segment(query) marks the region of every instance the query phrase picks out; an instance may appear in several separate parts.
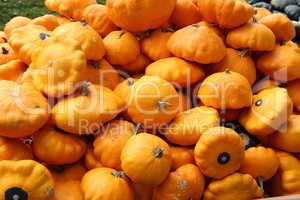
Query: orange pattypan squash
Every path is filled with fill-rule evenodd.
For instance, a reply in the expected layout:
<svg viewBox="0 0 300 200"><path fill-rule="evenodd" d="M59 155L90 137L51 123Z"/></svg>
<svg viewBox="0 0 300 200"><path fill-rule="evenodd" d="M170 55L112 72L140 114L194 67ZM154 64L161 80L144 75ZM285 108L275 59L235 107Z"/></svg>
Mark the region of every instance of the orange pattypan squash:
<svg viewBox="0 0 300 200"><path fill-rule="evenodd" d="M33 135L33 146L32 144L34 154L37 158L39 160L48 164L56 165L69 164L76 162L85 154L87 144L82 139L77 136L64 133L61 131L50 125L46 126L38 131Z"/></svg>
<svg viewBox="0 0 300 200"><path fill-rule="evenodd" d="M244 143L241 137L233 130L228 128L220 127L215 127L209 129L203 133L195 147L194 154L195 160L201 171L205 175L209 177L220 179L228 175L233 173L240 168L240 165L244 158Z"/></svg>
<svg viewBox="0 0 300 200"><path fill-rule="evenodd" d="M257 61L256 62L257 69L264 73L265 75L269 75L270 76L274 79L280 81L290 81L295 80L300 78L300 69L299 71L298 67L300 64L300 49L295 43L291 42L287 42L287 43L280 45L281 44L276 45L276 47L274 51L269 52L265 53L258 57Z"/></svg>
<svg viewBox="0 0 300 200"><path fill-rule="evenodd" d="M250 134L258 136L264 136L269 135L278 130L282 125L286 123L288 118L292 113L293 107L292 102L288 95L287 90L283 88L276 87L276 88L267 89L263 90L253 97L253 102L252 107L248 108L241 114L240 118L240 122L243 126Z"/></svg>
<svg viewBox="0 0 300 200"><path fill-rule="evenodd" d="M269 28L271 29L275 36L278 41L288 41L293 39L296 35L296 31L293 23L286 15L277 13L275 14L269 15L264 17L259 20L259 23L263 24Z"/></svg>
<svg viewBox="0 0 300 200"><path fill-rule="evenodd" d="M179 113L182 112L186 111L192 108L192 103L191 98L187 95L183 93L180 92L178 93L179 97Z"/></svg>
<svg viewBox="0 0 300 200"><path fill-rule="evenodd" d="M256 82L252 89L254 94L256 94L263 90L268 89L275 88L280 86L280 83L274 80L272 80L267 77L266 79L263 79Z"/></svg>
<svg viewBox="0 0 300 200"><path fill-rule="evenodd" d="M170 146L170 149L172 161L171 170L174 171L180 167L187 164L193 164L194 162L194 154L193 149L184 147L174 146Z"/></svg>
<svg viewBox="0 0 300 200"><path fill-rule="evenodd" d="M207 188L204 194L204 200L250 200L262 197L263 193L257 184L254 178L253 179L250 175L246 174L235 173L235 174L230 175L223 179L219 180L215 180L210 183Z"/></svg>
<svg viewBox="0 0 300 200"><path fill-rule="evenodd" d="M132 120L136 123L141 123L150 128L154 128L159 125L164 124L169 122L175 117L179 110L179 98L178 94L172 84L156 76L144 76L135 82L131 88L130 95L128 102L128 113Z"/></svg>
<svg viewBox="0 0 300 200"><path fill-rule="evenodd" d="M7 43L7 38L6 34L2 31L0 31L0 43Z"/></svg>
<svg viewBox="0 0 300 200"><path fill-rule="evenodd" d="M152 60L156 61L157 60L165 58L171 57L171 54L167 48L167 43L174 31L172 29L166 28L160 28L162 29L158 29L151 33L150 34L149 36L144 38L141 42L141 44L142 52Z"/></svg>
<svg viewBox="0 0 300 200"><path fill-rule="evenodd" d="M220 62L226 55L226 48L222 40L222 39L212 27L205 23L200 23L198 24L190 25L175 32L170 38L167 44L168 50L174 55L185 59L190 61L197 62L203 64L207 64Z"/></svg>
<svg viewBox="0 0 300 200"><path fill-rule="evenodd" d="M0 65L0 80L6 80L17 81L23 74L27 66L21 61L19 60L13 60L5 64Z"/></svg>
<svg viewBox="0 0 300 200"><path fill-rule="evenodd" d="M117 67L122 70L123 70L128 73L133 74L143 73L145 69L151 62L149 58L142 54L138 54L140 55L132 62L128 64L120 66Z"/></svg>
<svg viewBox="0 0 300 200"><path fill-rule="evenodd" d="M27 18L28 17L17 16L13 18L8 22L6 23L4 28L5 36L6 34L7 38L9 38L13 30L18 28L21 27L25 26L31 22L31 19Z"/></svg>
<svg viewBox="0 0 300 200"><path fill-rule="evenodd" d="M86 168L90 170L96 168L103 167L103 166L100 162L96 157L94 153L94 151L92 147L92 145L91 145L89 146L88 147L88 148L86 152L85 157L84 159Z"/></svg>
<svg viewBox="0 0 300 200"><path fill-rule="evenodd" d="M0 113L4 113L0 117L0 135L3 136L13 138L19 138L31 135L32 134L39 129L48 121L49 115L48 108L49 106L46 98L29 83L18 84L14 82L2 80L0 83Z"/></svg>
<svg viewBox="0 0 300 200"><path fill-rule="evenodd" d="M99 136L97 136L93 144L94 148L94 152L95 156L100 162L103 166L112 168L117 169L121 169L121 162L120 157L122 150L126 143L128 139L134 135L135 133L135 125L127 121L121 120L117 120L109 123L104 127L103 132L101 132Z"/></svg>
<svg viewBox="0 0 300 200"><path fill-rule="evenodd" d="M175 57L171 57L169 58L161 59L151 64L146 68L145 75L152 76L158 76L170 82L176 86L183 87L189 87L194 84L199 82L204 79L205 75L204 71L201 68L201 66L191 63L179 58Z"/></svg>
<svg viewBox="0 0 300 200"><path fill-rule="evenodd" d="M254 7L256 8L254 8L255 10L255 15L253 17L257 20L259 20L264 17L272 14L272 12L265 8Z"/></svg>
<svg viewBox="0 0 300 200"><path fill-rule="evenodd" d="M185 199L201 199L204 190L205 184L205 179L198 168L198 167L192 164L187 164L180 167L175 171L170 173L163 183L156 188L154 190L153 196L152 200L164 200Z"/></svg>
<svg viewBox="0 0 300 200"><path fill-rule="evenodd" d="M47 41L51 34L45 27L37 25L30 24L30 25L25 26L14 30L11 34L8 41L20 60L21 60L28 65L32 62L32 58L34 51L38 48L46 41Z"/></svg>
<svg viewBox="0 0 300 200"><path fill-rule="evenodd" d="M279 196L286 195L300 194L300 161L296 157L291 154L284 152L277 152L277 155L279 159L280 164L278 172L268 183L268 192L273 195Z"/></svg>
<svg viewBox="0 0 300 200"><path fill-rule="evenodd" d="M0 43L0 65L5 64L15 59L17 59L17 57L14 51L9 45L8 43Z"/></svg>
<svg viewBox="0 0 300 200"><path fill-rule="evenodd" d="M99 61L88 61L87 64L87 68L81 74L81 80L90 82L93 84L97 84L109 88L113 90L119 83L120 81L120 77L118 71L113 68L105 59L103 59Z"/></svg>
<svg viewBox="0 0 300 200"><path fill-rule="evenodd" d="M205 131L212 127L219 126L220 124L220 118L217 110L211 107L199 106L201 107L196 107L181 113L176 116L175 118L166 130L164 134L167 140L175 144L182 145L192 145L196 144L198 140Z"/></svg>
<svg viewBox="0 0 300 200"><path fill-rule="evenodd" d="M257 147L252 147L246 150L245 153L245 157L242 163L241 164L240 172L246 174L250 174L253 178L257 179L260 184L260 186L263 190L263 182L270 179L271 178L275 175L279 167L279 160L274 150L270 148L266 148L261 146Z"/></svg>
<svg viewBox="0 0 300 200"><path fill-rule="evenodd" d="M271 29L270 29L266 26L262 24L254 22L250 22L250 23L244 25L238 28L231 30L228 34L226 40L227 45L235 49L248 49L254 51L270 51L274 50L276 42L276 39L274 34Z"/></svg>
<svg viewBox="0 0 300 200"><path fill-rule="evenodd" d="M107 51L107 53L106 57L109 62L110 63L116 65L126 65L136 60L140 54L140 47L139 42L135 36L131 33L121 30L119 31L114 31L107 35L104 39L104 44Z"/></svg>
<svg viewBox="0 0 300 200"><path fill-rule="evenodd" d="M0 137L0 160L29 160L33 159L33 156L31 148L25 144L20 140L16 139L11 139L3 137Z"/></svg>
<svg viewBox="0 0 300 200"><path fill-rule="evenodd" d="M248 53L244 51L240 51L229 48L227 48L226 55L225 57L221 62L214 64L211 65L209 70L210 70L215 73L216 72L222 72L228 69L231 71L239 73L244 76L248 80L251 85L256 81L256 70L254 61Z"/></svg>
<svg viewBox="0 0 300 200"><path fill-rule="evenodd" d="M294 105L296 109L300 112L300 94L298 93L300 90L300 80L295 80L287 83L287 87L288 93L293 102Z"/></svg>
<svg viewBox="0 0 300 200"><path fill-rule="evenodd" d="M54 190L55 192L54 197L49 200L84 200L82 191L81 190L81 183L80 181L76 181L70 180L72 181L56 181L55 184Z"/></svg>
<svg viewBox="0 0 300 200"><path fill-rule="evenodd" d="M32 57L32 62L29 69L31 73L29 74L32 76L35 87L49 96L57 97L65 95L70 94L75 86L80 80L81 74L86 68L86 58L79 44L75 40L71 39L66 39L63 37L52 37L46 41L42 47L36 50Z"/></svg>
<svg viewBox="0 0 300 200"><path fill-rule="evenodd" d="M138 200L152 200L153 188L148 186L143 185L135 183L132 183L132 186L134 190L135 195L135 199Z"/></svg>
<svg viewBox="0 0 300 200"><path fill-rule="evenodd" d="M80 181L87 171L83 163L81 162L80 162L70 165L54 166L50 167L50 170L52 175L55 180L55 181L64 182L72 180Z"/></svg>
<svg viewBox="0 0 300 200"><path fill-rule="evenodd" d="M118 27L110 20L108 15L106 6L99 4L92 4L84 9L83 15L83 19L94 29L103 37L104 37L109 34L109 33L118 29Z"/></svg>
<svg viewBox="0 0 300 200"><path fill-rule="evenodd" d="M97 0L45 0L45 4L48 9L52 11L54 11L68 18L72 18L76 20L82 20L83 12L86 7L90 5L98 3L95 1Z"/></svg>
<svg viewBox="0 0 300 200"><path fill-rule="evenodd" d="M105 54L105 49L103 41L100 35L91 27L85 22L72 22L60 26L56 28L53 32L53 36L59 36L76 40L81 46L82 51L86 54L86 58L90 60L98 60L102 59Z"/></svg>
<svg viewBox="0 0 300 200"><path fill-rule="evenodd" d="M116 117L118 113L122 111L123 106L124 102L109 89L98 85L92 85L86 82L81 83L80 91L81 89L79 96L74 97L62 100L56 104L52 110L52 117L56 125L61 129L67 132L75 134L91 134L98 130L101 126L101 124L111 120Z"/></svg>
<svg viewBox="0 0 300 200"><path fill-rule="evenodd" d="M63 24L70 23L70 22L71 21L66 18L58 16L46 14L46 15L41 16L34 19L29 23L32 24L39 25L45 27L48 31L52 31L57 27Z"/></svg>
<svg viewBox="0 0 300 200"><path fill-rule="evenodd" d="M168 175L171 165L172 160L169 146L166 142L157 136L146 133L140 133L130 138L127 142L122 151L121 156L121 164L122 168L126 174L133 182L144 185L154 187L160 185Z"/></svg>
<svg viewBox="0 0 300 200"><path fill-rule="evenodd" d="M239 109L251 106L252 100L252 94L251 87L248 80L243 76L239 73L227 70L225 72L221 72L215 73L207 77L202 83L198 92L198 97L204 105L213 107L219 109Z"/></svg>
<svg viewBox="0 0 300 200"><path fill-rule="evenodd" d="M167 22L171 15L175 7L176 0L166 0L162 1L150 0L107 0L106 5L108 9L108 14L111 20L118 26L126 30L133 32L139 32L146 31L150 29L154 29L159 27L163 25Z"/></svg>
<svg viewBox="0 0 300 200"><path fill-rule="evenodd" d="M287 129L282 131L284 132L279 131L271 135L270 135L269 139L270 143L272 146L285 151L293 153L300 153L300 115L291 115L288 120Z"/></svg>
<svg viewBox="0 0 300 200"><path fill-rule="evenodd" d="M179 28L183 28L184 27L198 22L201 21L201 15L197 6L193 1L194 0L177 0L175 7L175 8L170 19L170 23L174 25Z"/></svg>
<svg viewBox="0 0 300 200"><path fill-rule="evenodd" d="M0 179L0 192L1 200L20 199L49 200L54 194L54 182L48 169L39 163L32 160L24 160L20 161L0 161L0 172L1 170Z"/></svg>
<svg viewBox="0 0 300 200"><path fill-rule="evenodd" d="M204 20L208 22L217 24L222 28L226 29L230 29L238 27L248 22L255 12L254 8L245 1L241 0L218 0L214 1L210 0L196 0L199 10Z"/></svg>
<svg viewBox="0 0 300 200"><path fill-rule="evenodd" d="M85 174L82 180L81 185L82 190L84 194L84 200L109 199L134 200L134 193L131 187L130 182L124 173L124 172L115 170L110 168L97 168L91 170Z"/></svg>

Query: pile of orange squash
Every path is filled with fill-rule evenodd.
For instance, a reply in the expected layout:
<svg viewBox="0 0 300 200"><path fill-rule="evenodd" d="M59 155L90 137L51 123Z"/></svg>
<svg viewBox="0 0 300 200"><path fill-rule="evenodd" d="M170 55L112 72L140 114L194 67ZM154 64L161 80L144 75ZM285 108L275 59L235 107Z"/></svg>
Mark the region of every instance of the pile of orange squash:
<svg viewBox="0 0 300 200"><path fill-rule="evenodd" d="M95 0L45 0L46 7L58 15L45 15L34 19L18 16L11 19L0 34L0 200L208 200L249 200L259 198L300 194L300 48L291 41L295 36L294 24L284 14L273 14L263 8L255 8L242 0L107 0L106 5L97 4Z"/></svg>

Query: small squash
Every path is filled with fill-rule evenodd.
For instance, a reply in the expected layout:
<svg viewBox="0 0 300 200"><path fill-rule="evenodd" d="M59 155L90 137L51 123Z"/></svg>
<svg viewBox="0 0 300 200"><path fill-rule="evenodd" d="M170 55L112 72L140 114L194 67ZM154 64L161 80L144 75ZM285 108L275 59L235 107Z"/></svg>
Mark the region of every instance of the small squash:
<svg viewBox="0 0 300 200"><path fill-rule="evenodd" d="M251 106L252 100L252 93L250 83L242 74L227 70L224 72L219 72L211 75L207 77L202 83L198 92L198 97L204 105L213 107L219 109L239 109Z"/></svg>
<svg viewBox="0 0 300 200"><path fill-rule="evenodd" d="M82 51L86 54L86 58L90 60L98 60L102 59L105 54L105 49L103 41L101 37L96 31L85 22L72 22L60 26L55 29L52 33L54 37L59 36L73 39L80 43Z"/></svg>
<svg viewBox="0 0 300 200"><path fill-rule="evenodd" d="M17 59L17 57L13 49L10 47L8 43L0 43L0 65L5 64L13 60Z"/></svg>
<svg viewBox="0 0 300 200"><path fill-rule="evenodd" d="M174 55L178 57L183 58L189 61L197 62L203 64L207 64L220 62L224 58L226 54L226 48L221 37L217 34L215 30L206 23L200 23L185 27L175 32L170 38L167 44L168 50Z"/></svg>
<svg viewBox="0 0 300 200"><path fill-rule="evenodd" d="M222 61L218 63L212 64L210 66L209 70L214 73L218 72L222 72L228 69L231 71L239 73L245 77L249 81L250 85L253 85L256 80L256 70L254 61L248 53L244 51L241 51L235 50L231 48L227 48L226 55Z"/></svg>
<svg viewBox="0 0 300 200"><path fill-rule="evenodd" d="M103 166L112 168L117 169L121 169L121 162L120 158L122 150L129 138L133 136L135 133L135 125L127 121L121 120L116 120L107 124L107 126L105 127L103 132L98 136L96 138L93 144L94 148L94 152L95 156L100 162Z"/></svg>
<svg viewBox="0 0 300 200"><path fill-rule="evenodd" d="M71 21L66 18L58 16L48 14L41 16L34 19L29 23L32 24L39 25L45 27L48 31L52 31L59 26L67 23L71 23L69 22Z"/></svg>
<svg viewBox="0 0 300 200"><path fill-rule="evenodd" d="M109 89L98 85L92 85L86 82L82 82L80 89L80 95L72 98L65 99L59 102L53 107L52 112L52 117L56 125L61 129L67 132L75 134L89 134L93 133L98 130L101 126L101 124L111 120L116 117L123 107L124 102Z"/></svg>
<svg viewBox="0 0 300 200"><path fill-rule="evenodd" d="M124 172L115 170L110 168L97 168L91 170L85 174L82 180L81 185L85 200L108 199L134 200L134 193L131 187L130 182L124 173Z"/></svg>
<svg viewBox="0 0 300 200"><path fill-rule="evenodd" d="M268 180L273 177L276 173L279 167L279 160L274 150L270 148L266 148L261 146L257 147L252 147L246 150L245 153L245 157L242 163L241 164L240 172L246 174L250 174L253 178L257 179L259 183L262 190L264 189L263 186L263 182Z"/></svg>
<svg viewBox="0 0 300 200"><path fill-rule="evenodd" d="M110 32L115 31L119 28L110 20L108 15L106 6L105 5L97 4L92 4L84 9L83 15L83 19L94 29L103 37L107 36Z"/></svg>
<svg viewBox="0 0 300 200"><path fill-rule="evenodd" d="M175 171L170 173L163 183L154 189L153 200L164 200L185 199L201 199L204 190L205 184L205 179L196 165L191 164L187 164L180 167Z"/></svg>
<svg viewBox="0 0 300 200"><path fill-rule="evenodd" d="M159 1L153 0L107 0L106 5L108 10L108 14L110 18L117 26L122 28L131 32L141 32L157 28L165 24L171 16L176 4L176 0L166 0L158 2Z"/></svg>
<svg viewBox="0 0 300 200"><path fill-rule="evenodd" d="M265 53L258 57L256 61L256 65L258 70L260 70L264 74L270 76L275 80L284 82L289 81L295 80L300 78L300 69L299 71L298 67L300 64L300 49L295 43L291 42L287 42L287 43L280 45L281 44L276 45L274 51L269 52Z"/></svg>
<svg viewBox="0 0 300 200"><path fill-rule="evenodd" d="M20 60L13 60L5 64L0 65L0 80L4 80L17 81L23 74L27 66Z"/></svg>
<svg viewBox="0 0 300 200"><path fill-rule="evenodd" d="M3 31L0 31L0 43L7 43L7 37Z"/></svg>
<svg viewBox="0 0 300 200"><path fill-rule="evenodd" d="M83 163L81 162L76 163L71 165L65 165L51 166L50 169L52 175L55 181L60 182L64 182L72 180L80 181L87 171Z"/></svg>
<svg viewBox="0 0 300 200"><path fill-rule="evenodd" d="M266 26L262 24L254 22L250 22L238 28L231 30L228 34L226 40L227 45L235 49L248 49L254 51L271 51L275 49L276 39L274 34L271 29L270 29Z"/></svg>
<svg viewBox="0 0 300 200"><path fill-rule="evenodd" d="M54 189L55 193L54 196L49 200L84 200L82 191L81 190L81 182L79 181L75 181L71 180L69 181L57 181L56 180Z"/></svg>
<svg viewBox="0 0 300 200"><path fill-rule="evenodd" d="M132 137L128 140L122 151L121 156L121 164L122 168L132 181L136 183L141 184L148 186L154 187L160 185L168 175L171 165L172 160L171 158L170 149L168 145L165 141L158 137L147 133L140 133Z"/></svg>
<svg viewBox="0 0 300 200"><path fill-rule="evenodd" d="M164 134L167 140L175 144L182 145L192 145L196 144L199 139L204 132L210 128L215 127L220 125L220 118L217 110L211 107L199 106L201 107L196 107L181 113L177 115L170 125L167 128Z"/></svg>
<svg viewBox="0 0 300 200"><path fill-rule="evenodd" d="M138 200L152 200L153 188L148 186L143 185L134 183L132 183L132 186L134 190L135 195L135 199Z"/></svg>
<svg viewBox="0 0 300 200"><path fill-rule="evenodd" d="M129 73L130 74L135 74L142 73L144 72L146 68L151 62L149 58L142 54L138 54L140 55L132 62L128 64L119 66L119 69L123 70Z"/></svg>
<svg viewBox="0 0 300 200"><path fill-rule="evenodd" d="M50 199L54 194L54 182L49 171L44 166L39 163L32 160L23 160L21 161L0 161L0 172L1 170L0 179L0 186L1 184L0 193L1 199L8 199L6 200L15 199L30 199L41 200Z"/></svg>
<svg viewBox="0 0 300 200"><path fill-rule="evenodd" d="M29 69L30 75L32 76L35 87L49 96L54 97L59 97L65 95L70 94L75 86L80 80L81 74L86 68L86 59L85 55L80 46L75 40L71 39L65 39L65 37L52 37L43 44L43 47L37 49L32 56L32 62Z"/></svg>
<svg viewBox="0 0 300 200"><path fill-rule="evenodd" d="M68 18L72 18L79 21L80 20L82 20L83 12L86 7L90 5L98 3L95 1L97 0L45 0L45 4L48 9L52 11L56 12Z"/></svg>
<svg viewBox="0 0 300 200"><path fill-rule="evenodd" d="M295 80L287 83L287 87L288 93L293 102L295 108L300 112L300 93L299 95L300 87L300 80Z"/></svg>
<svg viewBox="0 0 300 200"><path fill-rule="evenodd" d="M91 82L89 83L101 85L108 88L113 90L119 83L121 78L117 70L113 67L104 59L103 59L99 61L93 61L91 60L87 62L87 66L85 70L81 74L81 80Z"/></svg>
<svg viewBox="0 0 300 200"><path fill-rule="evenodd" d="M49 107L47 100L41 93L34 88L32 84L28 83L18 84L12 81L8 81L2 80L0 83L0 113L6 113L0 116L0 135L3 136L13 138L19 138L31 135L38 130L48 121L49 117L48 107Z"/></svg>
<svg viewBox="0 0 300 200"><path fill-rule="evenodd" d="M259 22L260 23L264 24L266 26L271 29L275 36L278 41L289 41L293 39L296 35L296 31L292 21L286 16L287 15L276 13L278 14L275 14L269 15L260 19Z"/></svg>
<svg viewBox="0 0 300 200"><path fill-rule="evenodd" d="M131 88L130 94L128 102L128 113L132 120L136 123L141 123L150 128L154 128L159 125L167 123L171 121L175 117L178 112L179 100L178 94L173 86L168 82L156 76L144 76L135 82Z"/></svg>
<svg viewBox="0 0 300 200"><path fill-rule="evenodd" d="M4 32L7 38L9 38L13 30L18 28L21 27L28 25L31 21L32 20L26 17L18 16L11 18L10 21L6 23L4 28Z"/></svg>
<svg viewBox="0 0 300 200"><path fill-rule="evenodd" d="M272 14L272 12L265 8L256 7L254 8L255 10L255 15L253 17L257 20L259 21L260 19L266 16L268 16Z"/></svg>
<svg viewBox="0 0 300 200"><path fill-rule="evenodd" d="M296 157L291 154L284 152L277 152L277 155L279 159L280 164L278 172L268 183L268 192L273 195L279 196L286 195L300 194L300 162Z"/></svg>
<svg viewBox="0 0 300 200"><path fill-rule="evenodd" d="M263 193L257 184L254 178L253 179L250 175L246 174L235 173L235 174L230 175L225 178L221 180L215 180L210 183L204 194L204 200L231 200L235 199L242 200L250 200L258 198L263 197Z"/></svg>
<svg viewBox="0 0 300 200"><path fill-rule="evenodd" d="M196 0L200 12L204 20L208 22L217 24L222 28L226 29L230 29L238 27L248 22L254 14L255 13L254 8L245 1L241 0L219 0L215 1L207 0Z"/></svg>
<svg viewBox="0 0 300 200"><path fill-rule="evenodd" d="M20 140L16 139L11 139L3 137L0 137L0 160L32 160L33 158L33 156L31 148L25 144Z"/></svg>
<svg viewBox="0 0 300 200"><path fill-rule="evenodd" d="M279 132L281 131L276 132L269 137L269 141L272 146L282 150L285 151L293 153L300 153L300 115L291 115L288 120L287 129L283 132Z"/></svg>
<svg viewBox="0 0 300 200"><path fill-rule="evenodd" d="M189 87L194 84L203 80L205 76L204 72L201 68L201 66L191 63L179 58L175 57L171 57L169 58L161 59L151 64L146 68L145 75L152 76L158 76L165 80L166 80L179 87Z"/></svg>
<svg viewBox="0 0 300 200"><path fill-rule="evenodd" d="M224 178L226 176L233 173L240 168L240 165L244 158L244 143L241 137L233 130L228 128L222 127L215 127L209 129L203 133L195 147L194 154L195 160L201 171L206 176L218 179Z"/></svg>
<svg viewBox="0 0 300 200"><path fill-rule="evenodd" d="M172 24L179 28L183 28L183 27L191 25L200 21L201 21L201 14L197 6L193 1L194 0L177 0L175 7L175 8L169 21Z"/></svg>
<svg viewBox="0 0 300 200"><path fill-rule="evenodd" d="M109 62L110 63L114 65L126 65L136 60L140 54L140 47L139 43L137 39L132 33L121 30L119 31L114 31L107 35L104 39L104 43L107 53L106 57Z"/></svg>
<svg viewBox="0 0 300 200"><path fill-rule="evenodd" d="M194 156L193 149L185 147L174 146L170 146L170 149L172 161L171 170L174 171L180 167L187 164L193 164L194 162Z"/></svg>
<svg viewBox="0 0 300 200"><path fill-rule="evenodd" d="M33 136L33 146L32 144L34 154L37 158L39 160L48 164L56 165L69 164L76 162L81 159L81 158L85 153L87 146L83 139L77 136L64 133L62 131L58 130L52 125L48 125L36 132Z"/></svg>
<svg viewBox="0 0 300 200"><path fill-rule="evenodd" d="M240 118L240 122L250 134L257 136L266 136L271 134L280 129L282 125L286 123L287 119L292 113L293 107L292 102L288 94L286 89L277 87L263 90L253 97L253 102L251 107L247 109L241 114Z"/></svg>
<svg viewBox="0 0 300 200"><path fill-rule="evenodd" d="M141 46L142 52L152 60L156 61L160 59L171 57L171 54L167 47L167 43L169 39L172 35L174 31L175 30L173 30L169 28L160 28L151 33L150 34L149 36L144 38L141 42Z"/></svg>
<svg viewBox="0 0 300 200"><path fill-rule="evenodd" d="M18 58L28 65L32 62L32 58L34 51L38 48L46 41L47 41L51 34L45 27L37 25L30 24L30 25L25 26L14 30L11 34L8 41L10 45L13 49L16 54L17 54Z"/></svg>
<svg viewBox="0 0 300 200"><path fill-rule="evenodd" d="M93 145L89 146L86 152L85 157L84 159L86 168L89 170L96 168L103 167L103 166L100 162L96 157L94 153L94 151L92 146Z"/></svg>

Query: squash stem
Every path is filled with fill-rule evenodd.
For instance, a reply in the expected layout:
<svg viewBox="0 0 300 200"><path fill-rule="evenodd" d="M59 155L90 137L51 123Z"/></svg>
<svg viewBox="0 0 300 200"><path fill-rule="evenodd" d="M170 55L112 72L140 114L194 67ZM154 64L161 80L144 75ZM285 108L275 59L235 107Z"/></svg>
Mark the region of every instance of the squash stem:
<svg viewBox="0 0 300 200"><path fill-rule="evenodd" d="M158 147L159 148L155 148L153 152L154 156L157 158L161 158L162 157L165 150L166 149L162 148Z"/></svg>

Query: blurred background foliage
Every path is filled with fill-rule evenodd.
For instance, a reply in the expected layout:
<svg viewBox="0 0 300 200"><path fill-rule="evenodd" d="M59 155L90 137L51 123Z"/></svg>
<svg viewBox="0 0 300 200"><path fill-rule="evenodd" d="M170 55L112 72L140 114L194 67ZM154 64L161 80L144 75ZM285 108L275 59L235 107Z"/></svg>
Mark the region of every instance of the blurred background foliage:
<svg viewBox="0 0 300 200"><path fill-rule="evenodd" d="M51 13L44 5L44 0L0 0L0 30L2 30L6 22L10 20L12 17L17 16L25 16L31 18L35 18L35 17L43 15L47 13ZM105 0L96 0L99 2L97 3L105 4Z"/></svg>

